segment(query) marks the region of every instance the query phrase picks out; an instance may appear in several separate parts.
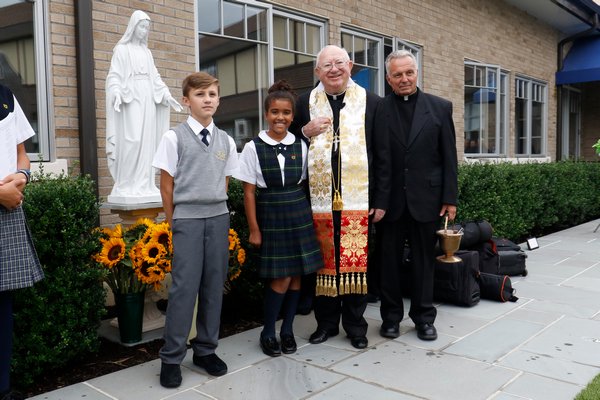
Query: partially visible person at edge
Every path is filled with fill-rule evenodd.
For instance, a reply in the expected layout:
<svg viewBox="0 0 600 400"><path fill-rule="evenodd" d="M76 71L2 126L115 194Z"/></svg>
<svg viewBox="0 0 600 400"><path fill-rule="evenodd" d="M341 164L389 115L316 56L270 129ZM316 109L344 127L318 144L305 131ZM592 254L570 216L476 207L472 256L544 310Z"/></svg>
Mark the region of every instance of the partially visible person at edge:
<svg viewBox="0 0 600 400"><path fill-rule="evenodd" d="M18 289L29 287L42 279L44 275L35 250L22 206L24 199L23 191L30 178L30 162L26 152L24 142L35 134L11 90L4 86L0 85L0 152L0 348L0 400L16 400L25 398L22 394L11 390L10 379L10 371L12 352L13 324L13 294Z"/></svg>
<svg viewBox="0 0 600 400"><path fill-rule="evenodd" d="M307 173L307 146L304 140L287 131L294 117L295 95L286 81L278 81L269 88L269 93L264 101L265 117L268 124L268 130L260 132L258 136L246 144L240 156L240 171L234 177L243 181L245 210L250 232L249 243L260 250L259 276L268 280L264 301L264 327L260 337L260 345L264 353L270 356L295 353L297 347L293 331L293 323L300 294L301 276L317 271L323 267L323 259L315 233L310 205L305 188ZM275 336L275 323L281 311L283 320L280 330L280 344Z"/></svg>
<svg viewBox="0 0 600 400"><path fill-rule="evenodd" d="M437 241L436 232L440 225L441 217L455 218L458 192L457 177L457 159L455 129L452 117L452 103L439 97L425 93L417 88L418 68L415 57L408 51L400 50L392 53L386 59L386 80L394 92L383 100L376 117L376 132L387 132L390 150L393 155L391 168L392 174L391 193L387 213L377 227L376 236L377 251L386 255L380 259L380 286L382 323L380 333L383 337L394 338L399 336L399 324L404 315L400 271L405 243L409 245L412 258L411 277L411 301L409 315L416 328L417 336L422 340L436 340L437 333L434 323L437 310L433 305L434 263L434 249Z"/></svg>
<svg viewBox="0 0 600 400"><path fill-rule="evenodd" d="M216 126L212 118L219 104L219 80L204 72L196 72L187 76L182 83L184 105L189 107L190 113L187 120L165 133L154 158L153 166L161 170L160 188L164 211L173 232L174 255L172 277L164 331L165 342L159 353L161 360L160 384L171 389L180 386L182 379L180 365L187 353L186 345L192 322L195 302L198 296L198 306L196 312L196 337L190 341L193 353L193 363L202 368L210 375L219 376L227 374L227 364L215 354L218 343L224 281L227 277L229 250L228 236L230 221L226 200L229 178L238 169L238 156L234 140Z"/></svg>
<svg viewBox="0 0 600 400"><path fill-rule="evenodd" d="M312 91L299 97L292 132L310 138L308 159L310 196L314 220L326 265L317 273L316 296L313 304L318 327L309 339L311 344L321 343L338 334L340 318L344 329L354 348L363 349L369 345L366 337L367 323L363 316L367 303L367 264L369 227L384 216L389 198L390 156L387 148L388 140L374 131L374 115L381 98L356 84L350 77L353 64L345 49L331 45L323 48L317 56L315 73L320 82Z"/></svg>

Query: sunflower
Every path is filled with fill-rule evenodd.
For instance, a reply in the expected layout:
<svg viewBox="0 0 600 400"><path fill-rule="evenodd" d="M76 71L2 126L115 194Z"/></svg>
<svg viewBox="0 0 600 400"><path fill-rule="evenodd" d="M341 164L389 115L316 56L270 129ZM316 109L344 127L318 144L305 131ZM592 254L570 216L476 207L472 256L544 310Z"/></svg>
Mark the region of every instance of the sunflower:
<svg viewBox="0 0 600 400"><path fill-rule="evenodd" d="M164 246L158 242L152 240L142 246L142 257L144 261L149 263L154 264L167 254L167 252Z"/></svg>
<svg viewBox="0 0 600 400"><path fill-rule="evenodd" d="M238 251L237 258L238 262L240 265L240 266L244 264L245 262L246 257L245 250L240 248Z"/></svg>
<svg viewBox="0 0 600 400"><path fill-rule="evenodd" d="M130 252L129 251L129 256L132 262L134 268L136 268L142 263L144 259L142 254L143 244L139 242L138 242L132 246Z"/></svg>
<svg viewBox="0 0 600 400"><path fill-rule="evenodd" d="M151 283L152 281L152 273L149 269L154 267L153 265L145 261L143 261L138 265L137 265L135 269L135 273L139 281L145 284L147 283Z"/></svg>
<svg viewBox="0 0 600 400"><path fill-rule="evenodd" d="M170 260L166 258L162 258L155 264L159 267L166 273L167 273L171 272L172 268L172 264Z"/></svg>
<svg viewBox="0 0 600 400"><path fill-rule="evenodd" d="M101 263L110 269L119 263L124 258L125 254L125 243L122 238L112 237L103 241L102 249L95 257L96 261Z"/></svg>
<svg viewBox="0 0 600 400"><path fill-rule="evenodd" d="M123 236L122 228L121 224L117 224L112 231L112 232L109 233L109 236L113 238L122 238Z"/></svg>
<svg viewBox="0 0 600 400"><path fill-rule="evenodd" d="M164 223L154 225L150 232L150 241L155 241L159 243L171 254L173 250L172 237L172 233L167 222L162 222Z"/></svg>

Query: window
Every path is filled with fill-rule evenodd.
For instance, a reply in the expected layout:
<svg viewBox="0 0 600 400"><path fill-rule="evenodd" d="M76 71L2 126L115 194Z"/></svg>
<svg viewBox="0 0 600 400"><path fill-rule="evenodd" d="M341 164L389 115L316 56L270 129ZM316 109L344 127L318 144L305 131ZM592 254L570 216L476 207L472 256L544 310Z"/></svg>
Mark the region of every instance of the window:
<svg viewBox="0 0 600 400"><path fill-rule="evenodd" d="M298 95L312 89L315 82L313 71L316 55L324 43L324 22L279 10L273 10L270 5L256 2L245 2L230 0L202 0L197 3L199 19L199 60L200 70L205 71L218 78L220 85L220 105L215 117L218 121L220 128L225 130L234 138L239 150L266 125L263 119L263 100L271 83L280 79L286 79L293 87Z"/></svg>
<svg viewBox="0 0 600 400"><path fill-rule="evenodd" d="M516 155L536 156L545 154L546 121L546 104L547 88L546 84L541 82L518 76L515 80L515 149Z"/></svg>
<svg viewBox="0 0 600 400"><path fill-rule="evenodd" d="M36 161L41 153L43 161L50 161L50 143L47 87L45 66L46 58L44 39L44 18L45 14L44 3L40 1L34 2L22 0L5 0L0 3L0 83L10 88L13 92L35 132L35 136L26 141L25 146L31 160Z"/></svg>
<svg viewBox="0 0 600 400"><path fill-rule="evenodd" d="M374 36L347 28L342 28L341 43L342 47L348 51L350 58L353 62L352 79L364 88L375 93L379 94L383 93L382 86L384 73L382 48L383 42L382 38Z"/></svg>
<svg viewBox="0 0 600 400"><path fill-rule="evenodd" d="M506 135L507 125L506 121L507 111L507 85L508 77L507 72L501 70L498 66L481 64L467 61L464 66L465 81L464 86L464 152L466 156L499 155L506 153Z"/></svg>
<svg viewBox="0 0 600 400"><path fill-rule="evenodd" d="M423 81L422 78L422 47L416 44L412 43L399 39L384 38L384 60L392 51L397 50L405 50L409 51L414 55L417 60L418 70L418 82L417 84L419 88L422 88ZM384 95L389 95L392 91L389 85L386 83Z"/></svg>

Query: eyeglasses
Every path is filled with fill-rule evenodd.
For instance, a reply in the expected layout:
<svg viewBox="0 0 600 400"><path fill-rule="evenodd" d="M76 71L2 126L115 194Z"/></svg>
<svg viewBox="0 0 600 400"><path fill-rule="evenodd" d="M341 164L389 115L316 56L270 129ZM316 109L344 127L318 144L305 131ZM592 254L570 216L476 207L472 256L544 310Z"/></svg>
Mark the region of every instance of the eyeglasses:
<svg viewBox="0 0 600 400"><path fill-rule="evenodd" d="M332 70L334 66L338 69L340 69L344 67L349 60L336 60L334 63L328 62L317 67L325 72Z"/></svg>

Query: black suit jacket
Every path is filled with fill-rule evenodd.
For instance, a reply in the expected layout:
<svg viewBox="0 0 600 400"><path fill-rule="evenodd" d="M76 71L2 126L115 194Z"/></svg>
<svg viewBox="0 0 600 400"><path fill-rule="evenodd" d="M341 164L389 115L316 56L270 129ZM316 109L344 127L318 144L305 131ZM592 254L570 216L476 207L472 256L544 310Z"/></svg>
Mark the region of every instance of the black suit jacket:
<svg viewBox="0 0 600 400"><path fill-rule="evenodd" d="M382 98L375 94L367 91L365 123L365 130L367 150L369 177L369 194L370 208L377 208L386 210L388 206L390 187L390 166L391 164L388 143L387 132L375 133L375 113ZM297 136L306 139L300 129L310 121L309 100L310 92L302 95L298 98L293 122L288 130Z"/></svg>
<svg viewBox="0 0 600 400"><path fill-rule="evenodd" d="M439 214L442 204L456 205L458 195L456 137L452 115L452 103L439 97L420 91L415 106L413 120L408 139L399 128L399 115L395 102L396 94L390 94L383 99L376 117L375 130L387 132L392 160L391 165L392 169L390 203L384 221L394 221L400 218L406 207L415 220L421 222L432 222L439 218Z"/></svg>

